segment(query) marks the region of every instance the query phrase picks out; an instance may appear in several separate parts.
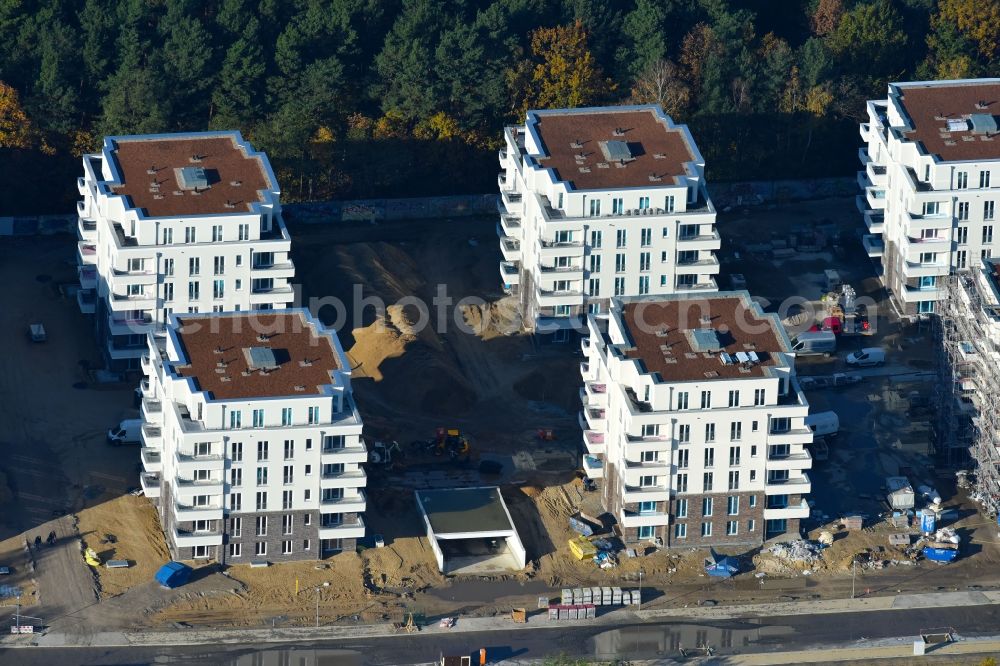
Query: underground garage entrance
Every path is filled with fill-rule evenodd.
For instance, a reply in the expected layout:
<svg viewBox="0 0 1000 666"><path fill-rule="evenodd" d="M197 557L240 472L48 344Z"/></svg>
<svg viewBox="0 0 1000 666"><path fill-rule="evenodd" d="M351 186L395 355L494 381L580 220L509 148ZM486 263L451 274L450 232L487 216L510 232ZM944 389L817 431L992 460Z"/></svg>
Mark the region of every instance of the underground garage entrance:
<svg viewBox="0 0 1000 666"><path fill-rule="evenodd" d="M450 575L485 575L522 570L526 563L526 554L498 487L467 488L415 491L417 503L423 518L428 538L441 572Z"/></svg>

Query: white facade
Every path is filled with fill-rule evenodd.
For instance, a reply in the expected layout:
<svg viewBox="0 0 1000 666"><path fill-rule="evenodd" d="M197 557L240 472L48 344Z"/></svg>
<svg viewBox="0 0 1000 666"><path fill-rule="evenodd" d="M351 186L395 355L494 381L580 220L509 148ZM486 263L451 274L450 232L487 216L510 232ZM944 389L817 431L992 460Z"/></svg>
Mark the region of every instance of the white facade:
<svg viewBox="0 0 1000 666"><path fill-rule="evenodd" d="M188 134L106 137L102 152L83 156L84 175L76 183L82 199L78 204L78 263L81 289L77 296L82 312L97 314L96 327L103 342L109 366L136 369L144 351L147 332L161 333L171 312L182 313L287 308L293 301L294 266L289 255L291 240L282 220L277 182L265 155L257 152L236 132L209 132ZM205 204L205 213L152 217L119 192L124 179L116 157L116 147L123 142L196 142L228 137L247 160L259 162L267 188L252 194L260 196L244 211ZM190 191L165 192L161 197L199 197Z"/></svg>
<svg viewBox="0 0 1000 666"><path fill-rule="evenodd" d="M869 255L878 261L882 277L893 298L893 303L903 315L912 316L936 312L935 304L947 296L942 281L953 271L979 267L982 257L992 255L994 222L1000 194L1000 143L971 123L972 116L999 113L995 95L1000 86L1000 79L900 83L890 84L887 98L867 102L868 121L859 126L864 145L858 152L863 168L857 175L862 192L856 199L867 229L864 243Z"/></svg>
<svg viewBox="0 0 1000 666"><path fill-rule="evenodd" d="M608 320L589 316L589 336L581 340L584 354L581 423L585 448L584 471L601 486L604 508L616 517L627 542L658 540L671 547L761 542L766 536L797 530L799 520L810 514L804 497L812 490L808 472L813 460L807 447L814 437L804 422L810 407L798 384L787 337L775 316L762 314L746 292L720 292L717 298L727 298L730 309L735 302L769 323L773 333L762 338L757 352L767 352L774 363L740 377L712 378L685 370L688 354L676 354L677 374L648 372L646 362L630 354L636 347L634 325L622 312L629 303L680 301L696 298L712 307L728 307L714 296L696 297L683 295L643 299L613 299ZM695 354L695 362L717 367L719 352Z"/></svg>
<svg viewBox="0 0 1000 666"><path fill-rule="evenodd" d="M719 264L715 252L721 245L715 226L716 213L705 187L704 162L686 126L678 126L657 107L645 107L616 107L528 112L526 125L505 128L505 148L499 152L500 221L497 227L503 259L499 270L506 291L520 295L525 324L531 328L563 328L573 325L583 313L605 313L611 296L715 291ZM616 114L624 127L637 115L654 114L662 133L679 134L688 152L678 166L683 175L654 182L636 166L609 165L598 157L578 162L590 174L600 171L617 177L618 168L637 170L631 183L610 177L608 186L578 188L565 173L562 180L545 162L555 150L570 151L570 145L546 146L538 127L558 116L585 118L590 114ZM581 138L581 144L615 139L615 135L595 133ZM621 139L632 141L626 133Z"/></svg>
<svg viewBox="0 0 1000 666"><path fill-rule="evenodd" d="M350 365L334 331L326 329L305 310L287 310L288 315L298 314L315 336L328 340L339 363L329 371L329 383L312 393L219 399L199 389L197 380L178 371L189 363L178 333L176 315L172 316L164 337L148 335L148 355L142 358L142 465L141 484L146 496L157 501L166 538L176 559L211 558L232 563L248 563L255 560L317 559L333 552L353 548L355 539L363 537L366 475L361 466L367 459L361 419L352 395ZM246 317L238 313L197 315L199 322ZM294 356L280 372L295 372L298 361Z"/></svg>

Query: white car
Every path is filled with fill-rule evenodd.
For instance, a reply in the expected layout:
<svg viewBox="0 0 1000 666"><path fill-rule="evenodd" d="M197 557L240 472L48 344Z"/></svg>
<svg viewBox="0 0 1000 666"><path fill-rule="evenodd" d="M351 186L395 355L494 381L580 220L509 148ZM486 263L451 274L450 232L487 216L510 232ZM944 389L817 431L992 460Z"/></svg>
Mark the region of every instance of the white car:
<svg viewBox="0 0 1000 666"><path fill-rule="evenodd" d="M885 351L880 348L864 348L847 356L845 360L848 365L859 367L867 367L881 365L885 363Z"/></svg>

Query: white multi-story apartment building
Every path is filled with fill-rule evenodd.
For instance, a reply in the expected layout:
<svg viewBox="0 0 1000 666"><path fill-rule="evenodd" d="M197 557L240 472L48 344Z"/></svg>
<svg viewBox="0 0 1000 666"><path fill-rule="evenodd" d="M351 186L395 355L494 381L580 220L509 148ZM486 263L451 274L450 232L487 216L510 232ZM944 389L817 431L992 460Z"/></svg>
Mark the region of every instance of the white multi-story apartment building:
<svg viewBox="0 0 1000 666"><path fill-rule="evenodd" d="M859 130L866 145L858 151L864 170L857 175L863 191L857 200L869 233L863 239L869 255L880 260L883 282L892 295L893 303L905 317L935 313L936 303L945 297L942 281L949 273L977 267L992 254L997 206L1000 195L1000 144L996 114L1000 114L1000 79L890 83L887 98L867 102L868 122L862 123Z"/></svg>
<svg viewBox="0 0 1000 666"><path fill-rule="evenodd" d="M505 148L499 152L500 221L498 231L503 259L499 270L506 292L519 295L523 320L529 329L563 331L578 323L585 313L606 313L611 297L716 291L720 239L715 227L716 213L706 189L703 160L686 125L677 125L656 105L529 111L524 125L505 128Z"/></svg>
<svg viewBox="0 0 1000 666"><path fill-rule="evenodd" d="M365 474L360 464L367 460L360 416L352 396L350 365L336 335L302 308L275 313L222 313L171 315L165 336L148 335L148 356L143 357L141 456L144 471L140 478L144 493L155 501L173 558L183 559L211 558L228 563L317 559L342 550L353 550L356 540L364 535Z"/></svg>
<svg viewBox="0 0 1000 666"><path fill-rule="evenodd" d="M106 137L101 153L83 156L84 175L78 179L78 189L84 200L78 202L78 259L81 288L77 298L82 312L96 314L95 326L110 368L136 369L145 350L147 332L161 332L171 313L282 309L292 303L294 267L289 255L290 238L282 220L277 180L265 155L257 152L236 132L199 133Z"/></svg>
<svg viewBox="0 0 1000 666"><path fill-rule="evenodd" d="M658 540L669 547L761 543L764 538L798 530L800 520L810 513L805 498L812 488L807 472L813 460L807 448L814 436L804 422L810 407L798 384L788 338L776 315L764 314L746 292L612 299L608 318L588 317L589 335L581 340L584 353L581 424L585 446L584 471L601 485L604 508L615 516L627 542Z"/></svg>

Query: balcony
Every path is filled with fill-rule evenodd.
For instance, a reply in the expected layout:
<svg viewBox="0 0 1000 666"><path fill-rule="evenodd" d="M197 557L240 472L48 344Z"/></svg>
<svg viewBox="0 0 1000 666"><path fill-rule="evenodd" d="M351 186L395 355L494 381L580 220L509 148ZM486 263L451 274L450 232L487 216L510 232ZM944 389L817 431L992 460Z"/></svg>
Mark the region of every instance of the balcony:
<svg viewBox="0 0 1000 666"><path fill-rule="evenodd" d="M523 198L521 193L517 193L506 190L501 190L501 202L503 206L503 212L514 215L520 215L523 211Z"/></svg>
<svg viewBox="0 0 1000 666"><path fill-rule="evenodd" d="M151 399L143 399L141 403L141 414L145 422L155 424L162 424L163 420L163 413L162 404L159 400Z"/></svg>
<svg viewBox="0 0 1000 666"><path fill-rule="evenodd" d="M144 335L154 330L155 324L151 315L143 312L142 316L132 318L120 317L116 317L111 313L108 314L108 327L111 335L131 335L135 334ZM142 348L146 348L146 344L142 343Z"/></svg>
<svg viewBox="0 0 1000 666"><path fill-rule="evenodd" d="M720 269L720 264L718 259L714 254L710 254L708 257L693 259L678 260L675 271L679 274L697 274L701 275L708 274L717 274Z"/></svg>
<svg viewBox="0 0 1000 666"><path fill-rule="evenodd" d="M935 276L939 277L948 275L950 271L949 265L939 260L932 262L923 262L907 260L905 263L904 274L907 278L912 277L916 277Z"/></svg>
<svg viewBox="0 0 1000 666"><path fill-rule="evenodd" d="M118 312L137 310L151 310L156 308L157 302L155 295L145 293L133 295L114 293L109 300L111 310Z"/></svg>
<svg viewBox="0 0 1000 666"><path fill-rule="evenodd" d="M224 509L220 506L197 506L187 505L175 502L172 507L174 515L178 521L215 520L221 521L224 517Z"/></svg>
<svg viewBox="0 0 1000 666"><path fill-rule="evenodd" d="M366 473L359 469L329 474L321 474L320 479L320 488L363 488L366 484Z"/></svg>
<svg viewBox="0 0 1000 666"><path fill-rule="evenodd" d="M801 495L808 494L811 489L811 483L808 475L804 474L800 477L790 477L786 480L768 480L765 485L765 495L769 496L774 495L793 495L797 494Z"/></svg>
<svg viewBox="0 0 1000 666"><path fill-rule="evenodd" d="M881 238L874 235L868 234L863 236L862 243L868 256L872 258L882 257L884 253L884 244Z"/></svg>
<svg viewBox="0 0 1000 666"><path fill-rule="evenodd" d="M363 513L366 509L366 496L363 490L359 489L356 496L349 496L333 499L320 499L320 508L321 512L353 513Z"/></svg>
<svg viewBox="0 0 1000 666"><path fill-rule="evenodd" d="M355 522L348 522L337 524L333 524L325 526L321 523L318 531L320 540L329 539L360 538L365 537L365 525L363 519L359 516Z"/></svg>
<svg viewBox="0 0 1000 666"><path fill-rule="evenodd" d="M869 209L874 210L884 210L885 206L885 191L886 190L872 187L865 189L865 194Z"/></svg>
<svg viewBox="0 0 1000 666"><path fill-rule="evenodd" d="M872 184L878 187L885 187L887 183L887 171L885 166L876 164L873 162L869 162L866 166L865 173Z"/></svg>
<svg viewBox="0 0 1000 666"><path fill-rule="evenodd" d="M148 473L158 473L162 471L162 463L160 450L143 447L140 451L140 455L144 471Z"/></svg>
<svg viewBox="0 0 1000 666"><path fill-rule="evenodd" d="M782 430L770 430L767 436L767 443L770 445L793 444L810 443L813 438L813 431L807 427L801 428L794 428Z"/></svg>
<svg viewBox="0 0 1000 666"><path fill-rule="evenodd" d="M498 152L498 160L500 165L505 166L507 158L507 151L504 149L500 149Z"/></svg>
<svg viewBox="0 0 1000 666"><path fill-rule="evenodd" d="M557 280L568 280L579 281L583 280L584 274L584 269L582 265L574 266L560 266L538 265L539 275L537 279L540 282L544 281L549 284Z"/></svg>
<svg viewBox="0 0 1000 666"><path fill-rule="evenodd" d="M906 230L908 234L915 235L915 232L919 232L927 229L944 229L950 231L952 224L952 219L950 215L938 214L933 214L925 215L906 211Z"/></svg>
<svg viewBox="0 0 1000 666"><path fill-rule="evenodd" d="M131 342L126 338L119 336L112 336L107 339L105 346L108 354L112 359L121 360L140 358L143 353L147 350L147 345L145 339L138 342Z"/></svg>
<svg viewBox="0 0 1000 666"><path fill-rule="evenodd" d="M141 357L140 362L140 367L146 376L151 376L154 372L153 363L149 355L147 353Z"/></svg>
<svg viewBox="0 0 1000 666"><path fill-rule="evenodd" d="M713 230L710 234L691 234L679 235L676 240L678 249L684 251L690 251L703 250L707 251L720 249L721 245L721 238L718 232Z"/></svg>
<svg viewBox="0 0 1000 666"><path fill-rule="evenodd" d="M585 420L590 429L600 431L604 431L606 424L606 412L604 408L585 407L583 411Z"/></svg>
<svg viewBox="0 0 1000 666"><path fill-rule="evenodd" d="M96 266L91 265L79 266L79 277L81 289L92 290L96 290L98 282L98 274Z"/></svg>
<svg viewBox="0 0 1000 666"><path fill-rule="evenodd" d="M672 470L672 466L669 461L662 460L646 462L625 460L624 465L624 481L626 485L638 485L642 477L647 476L653 476L663 478L669 478ZM637 453L633 451L632 454Z"/></svg>
<svg viewBox="0 0 1000 666"><path fill-rule="evenodd" d="M595 456L606 454L605 433L593 430L585 429L583 432L583 439L584 445L588 453Z"/></svg>
<svg viewBox="0 0 1000 666"><path fill-rule="evenodd" d="M803 470L811 468L813 459L808 450L804 450L793 454L781 455L768 455L767 469L772 470Z"/></svg>
<svg viewBox="0 0 1000 666"><path fill-rule="evenodd" d="M182 498L190 498L197 495L222 495L224 491L224 481L220 478L199 480L178 478L174 482L175 490L174 494L179 500Z"/></svg>
<svg viewBox="0 0 1000 666"><path fill-rule="evenodd" d="M508 236L500 236L500 247L502 255L507 262L516 262L521 260L522 256L519 240Z"/></svg>
<svg viewBox="0 0 1000 666"><path fill-rule="evenodd" d="M292 301L294 297L294 290L289 286L278 286L267 288L261 287L251 290L249 298L251 304L264 304L287 303Z"/></svg>
<svg viewBox="0 0 1000 666"><path fill-rule="evenodd" d="M140 482L144 495L149 498L159 498L161 493L160 482L160 475L143 473L144 474L140 474Z"/></svg>
<svg viewBox="0 0 1000 666"><path fill-rule="evenodd" d="M78 238L83 241L96 242L97 238L97 224L95 220L90 218L79 216L78 219Z"/></svg>
<svg viewBox="0 0 1000 666"><path fill-rule="evenodd" d="M858 156L859 160L863 166L865 166L872 161L869 155L867 146L863 146L858 148Z"/></svg>
<svg viewBox="0 0 1000 666"><path fill-rule="evenodd" d="M518 264L514 262L505 261L500 263L500 274L502 281L505 285L516 285L520 283L520 277Z"/></svg>
<svg viewBox="0 0 1000 666"><path fill-rule="evenodd" d="M163 445L162 438L162 431L160 426L144 423L141 428L140 435L142 446L150 449L161 450Z"/></svg>
<svg viewBox="0 0 1000 666"><path fill-rule="evenodd" d="M588 398L588 404L602 407L607 405L607 384L603 382L598 382L588 381L584 383L584 390Z"/></svg>
<svg viewBox="0 0 1000 666"><path fill-rule="evenodd" d="M884 213L880 211L869 211L867 209L864 213L865 224L868 230L872 234L879 235L883 233L884 229Z"/></svg>
<svg viewBox="0 0 1000 666"><path fill-rule="evenodd" d="M583 257L585 247L583 241L561 241L538 239L536 248L539 260L553 260L559 257Z"/></svg>
<svg viewBox="0 0 1000 666"><path fill-rule="evenodd" d="M193 474L195 470L223 471L225 466L225 457L221 455L191 455L185 454L175 451L174 457L176 468L176 472L180 474Z"/></svg>
<svg viewBox="0 0 1000 666"><path fill-rule="evenodd" d="M583 296L580 289L560 290L541 289L540 287L536 289L536 300L539 307L554 307L566 305L580 305L583 301Z"/></svg>
<svg viewBox="0 0 1000 666"><path fill-rule="evenodd" d="M582 458L582 467L587 477L595 480L604 478L604 461L600 458L586 453Z"/></svg>
<svg viewBox="0 0 1000 666"><path fill-rule="evenodd" d="M627 504L632 503L659 501L669 501L670 497L670 491L662 486L642 487L625 485L622 497L622 502Z"/></svg>
<svg viewBox="0 0 1000 666"><path fill-rule="evenodd" d="M502 213L500 217L500 227L504 235L514 238L520 238L522 231L520 220L518 216L505 213Z"/></svg>
<svg viewBox="0 0 1000 666"><path fill-rule="evenodd" d="M92 217L91 210L91 205L88 199L83 199L85 200L78 201L76 205L79 217Z"/></svg>
<svg viewBox="0 0 1000 666"><path fill-rule="evenodd" d="M717 284L714 278L705 278L704 276L700 276L700 281L693 283L684 283L678 282L675 289L679 292L687 293L696 292L713 292L718 290Z"/></svg>
<svg viewBox="0 0 1000 666"><path fill-rule="evenodd" d="M97 261L97 256L96 243L89 241L79 241L77 245L77 253L78 265L96 265Z"/></svg>
<svg viewBox="0 0 1000 666"><path fill-rule="evenodd" d="M87 190L86 181L84 177L77 177L77 185L78 193L82 196L86 195Z"/></svg>
<svg viewBox="0 0 1000 666"><path fill-rule="evenodd" d="M251 278L293 278L295 275L295 267L293 261L289 260L288 261L264 263L255 263L251 268Z"/></svg>
<svg viewBox="0 0 1000 666"><path fill-rule="evenodd" d="M919 254L923 252L950 253L952 246L952 242L950 237L944 235L924 236L921 237L911 236L912 232L907 233L906 240L908 247L904 250L908 259L919 259Z"/></svg>
<svg viewBox="0 0 1000 666"><path fill-rule="evenodd" d="M171 534L174 545L178 548L183 548L201 546L218 546L222 545L223 539L222 533L220 529L210 532L195 532L178 530L175 528Z"/></svg>
<svg viewBox="0 0 1000 666"><path fill-rule="evenodd" d="M763 513L763 517L765 520L805 518L809 517L810 511L807 501L803 499L799 504L794 505L781 508L764 508Z"/></svg>
<svg viewBox="0 0 1000 666"><path fill-rule="evenodd" d="M501 191L513 191L513 183L508 184L507 174L505 170L498 172L498 189Z"/></svg>
<svg viewBox="0 0 1000 666"><path fill-rule="evenodd" d="M366 446L351 446L324 448L321 453L321 462L325 464L352 463L362 464L368 461L368 454Z"/></svg>
<svg viewBox="0 0 1000 666"><path fill-rule="evenodd" d="M93 314L97 309L97 293L92 289L81 289L76 292L76 303L80 310L84 314Z"/></svg>
<svg viewBox="0 0 1000 666"><path fill-rule="evenodd" d="M907 303L934 300L940 300L946 297L946 290L936 286L925 287L905 285L900 299Z"/></svg>
<svg viewBox="0 0 1000 666"><path fill-rule="evenodd" d="M650 526L664 526L669 524L669 513L652 512L640 513L632 511L622 511L618 516L621 527L628 528Z"/></svg>
<svg viewBox="0 0 1000 666"><path fill-rule="evenodd" d="M860 123L859 128L861 137L863 141L868 142L870 135L870 123Z"/></svg>

